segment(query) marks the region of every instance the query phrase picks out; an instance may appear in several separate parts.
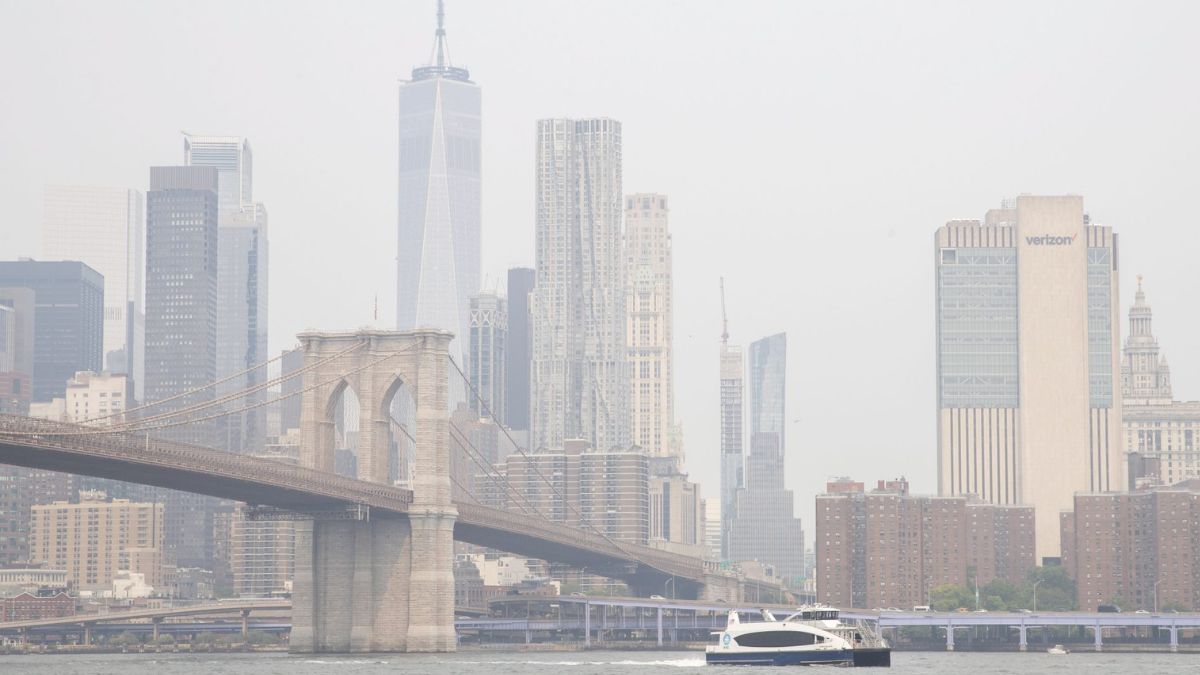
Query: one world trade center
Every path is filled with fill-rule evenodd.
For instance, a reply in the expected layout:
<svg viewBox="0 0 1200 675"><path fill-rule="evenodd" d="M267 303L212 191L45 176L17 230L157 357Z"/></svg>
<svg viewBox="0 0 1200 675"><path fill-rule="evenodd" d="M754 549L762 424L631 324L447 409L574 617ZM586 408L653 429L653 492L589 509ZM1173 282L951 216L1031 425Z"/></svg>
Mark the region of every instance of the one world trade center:
<svg viewBox="0 0 1200 675"><path fill-rule="evenodd" d="M399 91L398 278L397 317L398 329L437 328L455 332L450 354L465 369L463 358L468 337L469 297L480 290L481 248L480 216L481 89L469 79L468 69L451 66L445 36L443 7L439 1L435 46L429 65L413 68L411 80L403 83Z"/></svg>

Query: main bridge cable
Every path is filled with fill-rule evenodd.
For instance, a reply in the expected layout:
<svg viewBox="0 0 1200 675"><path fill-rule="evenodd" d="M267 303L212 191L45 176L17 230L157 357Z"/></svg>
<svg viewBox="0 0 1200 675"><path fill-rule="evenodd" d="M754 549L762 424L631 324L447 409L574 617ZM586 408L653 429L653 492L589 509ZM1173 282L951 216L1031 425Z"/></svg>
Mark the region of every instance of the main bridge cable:
<svg viewBox="0 0 1200 675"><path fill-rule="evenodd" d="M266 361L208 384L162 399L140 405L133 408L129 408L113 412L109 414L91 418L78 422L79 424L88 425L114 417L127 415L131 413L160 405L219 385L237 378L282 359L300 348L296 347Z"/></svg>
<svg viewBox="0 0 1200 675"><path fill-rule="evenodd" d="M147 424L165 419L187 415L243 398L301 375L322 365L368 345L367 341L359 341L343 351L318 360L299 369L245 389L240 390L209 401L140 419L113 425L113 427L133 431ZM229 379L227 378L188 393L194 393ZM158 402L152 405L178 398L188 394L184 393Z"/></svg>
<svg viewBox="0 0 1200 675"><path fill-rule="evenodd" d="M461 439L456 439L476 465L494 485L498 485L496 478L503 482L502 490L506 487L507 491L525 501L525 506L513 499L526 515L537 517L545 517L529 499L514 487L505 475L479 451L464 433L450 420L449 426Z"/></svg>
<svg viewBox="0 0 1200 675"><path fill-rule="evenodd" d="M460 445L464 444L463 449L468 450L466 454L494 485L498 485L495 477L488 473L488 466L491 466L491 470L507 485L507 489L515 495L524 498L498 470L478 450L468 439L458 427L453 422L448 420L448 428L458 433L462 440L457 439ZM451 470L451 480L462 489L464 493L473 499L476 503L481 504L477 496L472 493L459 483L454 477ZM415 448L417 441L408 430L405 425L397 424L400 431L412 442ZM526 503L530 505L534 509L534 513L531 514L527 508L519 503L517 505L524 511L526 515L537 515L536 508L531 505L526 498ZM505 486L501 486L502 491ZM479 459L475 459L477 455Z"/></svg>
<svg viewBox="0 0 1200 675"><path fill-rule="evenodd" d="M2 436L52 436L56 437L75 436L93 436L115 434L141 433L147 436L146 432L162 429L172 428L219 418L272 404L342 380L345 376L354 374L375 366L385 361L417 348L419 344L410 346L379 358L371 362L300 390L271 399L204 417L168 423L140 429L133 429L106 427L97 427L84 431L59 432L51 431L23 432L3 432ZM208 448L215 452L225 452L220 450Z"/></svg>
<svg viewBox="0 0 1200 675"><path fill-rule="evenodd" d="M601 537L630 558L641 563L651 566L648 562L628 550L619 542L610 537L589 520L584 519L579 510L546 478L526 451L518 444L505 427L496 417L488 405L466 375L451 356L447 355L448 359L479 403L483 412L494 421L516 450L529 461L530 465L541 479L551 488L559 499L578 517L581 524L585 523Z"/></svg>

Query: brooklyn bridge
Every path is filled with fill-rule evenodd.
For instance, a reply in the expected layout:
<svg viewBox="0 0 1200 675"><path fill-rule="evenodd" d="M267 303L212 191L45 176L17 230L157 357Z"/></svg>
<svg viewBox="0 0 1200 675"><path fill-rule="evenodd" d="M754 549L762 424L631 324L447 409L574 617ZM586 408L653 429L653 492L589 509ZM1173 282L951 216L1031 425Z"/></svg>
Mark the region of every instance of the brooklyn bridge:
<svg viewBox="0 0 1200 675"><path fill-rule="evenodd" d="M570 566L626 582L635 593L646 596L671 584L680 597L739 603L747 585L765 586L719 569L715 563L613 538L594 525L576 527L534 511L488 506L454 486L451 472L452 428L449 411L452 362L448 353L451 333L433 330L401 332L366 329L352 332L309 332L299 335L305 363L294 376L304 378L296 395L301 397L299 466L155 438L157 430L207 419L204 409L182 417L164 414L109 426L82 425L0 415L0 463L120 480L246 502L267 518L275 514L297 519L291 645L296 652L364 652L451 651L455 649L453 541L459 541ZM389 484L390 405L403 388L414 403L410 489ZM334 473L336 404L348 387L357 394L359 422L356 478Z"/></svg>

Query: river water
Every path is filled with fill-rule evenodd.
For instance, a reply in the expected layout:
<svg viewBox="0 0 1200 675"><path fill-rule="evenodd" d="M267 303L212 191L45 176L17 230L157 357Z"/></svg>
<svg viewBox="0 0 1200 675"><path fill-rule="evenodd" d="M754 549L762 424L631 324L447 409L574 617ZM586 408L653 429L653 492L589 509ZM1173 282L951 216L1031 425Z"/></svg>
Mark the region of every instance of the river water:
<svg viewBox="0 0 1200 675"><path fill-rule="evenodd" d="M284 654L226 654L56 655L0 656L0 675L341 675L374 674L433 675L630 675L695 671L705 668L703 655L695 652L603 652L506 653L474 651L445 655L387 655L376 657L293 656ZM891 670L873 669L863 673L951 675L1064 675L1068 674L1107 675L1165 675L1200 673L1200 654L1104 654L1082 653L1059 656L1037 653L896 652ZM711 668L711 672L761 672L745 668ZM764 669L766 673L781 672L775 669Z"/></svg>

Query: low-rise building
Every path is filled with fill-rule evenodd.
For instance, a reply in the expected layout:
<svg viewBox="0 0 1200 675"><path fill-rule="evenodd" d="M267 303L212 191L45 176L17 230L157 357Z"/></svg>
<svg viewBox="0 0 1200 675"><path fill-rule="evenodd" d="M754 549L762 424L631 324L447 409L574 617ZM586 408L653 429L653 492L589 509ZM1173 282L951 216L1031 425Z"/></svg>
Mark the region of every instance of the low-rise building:
<svg viewBox="0 0 1200 675"><path fill-rule="evenodd" d="M73 616L76 612L76 600L65 592L59 591L45 594L29 593L22 593L12 597L0 598L0 622L26 621Z"/></svg>

